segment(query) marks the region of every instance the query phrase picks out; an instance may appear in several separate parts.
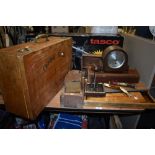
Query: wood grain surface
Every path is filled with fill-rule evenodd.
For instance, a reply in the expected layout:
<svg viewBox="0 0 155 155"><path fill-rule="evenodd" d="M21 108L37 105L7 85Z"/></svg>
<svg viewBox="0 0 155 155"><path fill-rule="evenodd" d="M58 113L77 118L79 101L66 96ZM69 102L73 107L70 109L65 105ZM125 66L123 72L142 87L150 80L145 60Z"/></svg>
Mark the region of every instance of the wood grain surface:
<svg viewBox="0 0 155 155"><path fill-rule="evenodd" d="M97 82L101 83L99 82L108 83L109 81L112 82L114 81L119 82L135 83L137 83L139 82L139 74L137 70L136 69L132 69L130 68L127 72L121 73L112 73L100 72L96 72L96 82ZM94 73L90 68L89 70L88 77L88 81L91 82L93 81Z"/></svg>
<svg viewBox="0 0 155 155"><path fill-rule="evenodd" d="M140 82L135 84L135 88L126 87L122 87L124 88L129 92L137 92L138 91L143 92L148 91L148 90L145 85L144 83ZM112 93L119 92L123 92L119 89L114 89L106 87L104 87L104 91L107 93Z"/></svg>
<svg viewBox="0 0 155 155"><path fill-rule="evenodd" d="M63 111L65 109L70 109L75 111L77 110L84 111L82 110L87 110L91 112L95 111L110 110L114 110L125 111L123 110L132 111L136 110L135 111L139 110L140 111L146 109L155 109L155 104L149 97L147 93L147 89L146 89L144 84L140 82L136 84L136 89L139 90L146 90L143 92L130 92L131 94L136 96L138 99L139 100L135 100L134 98L126 96L124 93L108 93L107 92L106 97L97 97L99 98L93 97L88 97L87 100L84 100L84 103L82 107L81 108L65 107L61 107L60 101L60 97L61 95L64 91L64 87L60 89L60 91L56 94L54 98L50 100L46 106L46 108L53 109L58 109ZM0 98L0 103L4 103L2 101L1 95Z"/></svg>
<svg viewBox="0 0 155 155"><path fill-rule="evenodd" d="M97 97L99 98L95 97L87 97L87 100L85 100L86 104L88 102L92 102L107 103L132 103L130 104L139 103L144 103L145 101L145 100L141 93L139 92L132 92L129 94L136 96L137 98L138 99L134 99L134 97L128 97L126 94L122 93L108 93L107 92L106 97Z"/></svg>
<svg viewBox="0 0 155 155"><path fill-rule="evenodd" d="M70 69L72 56L72 42L71 38L57 37L50 37L49 41L45 41L45 38L40 39L40 41L36 43L35 42L31 42L10 47L6 48L0 50L0 62L1 88L4 100L6 110L17 115L30 119L35 119L44 108L56 94L60 90L64 83L64 79L66 75ZM28 46L29 50L18 51Z"/></svg>
<svg viewBox="0 0 155 155"><path fill-rule="evenodd" d="M73 70L71 71L66 75L64 83L65 91L67 93L80 93L81 91L81 72L77 70Z"/></svg>
<svg viewBox="0 0 155 155"><path fill-rule="evenodd" d="M125 111L123 110L132 111L137 111L137 110L141 111L145 109L155 109L155 102L154 104L150 98L149 98L147 94L143 94L135 93L141 98L138 100L142 102L138 103L140 102L133 103L129 101L129 98L122 93L114 93L114 96L120 97L124 96L123 97L124 102L126 99L129 102L125 102L120 103L120 99L118 103L116 102L105 102L106 100L113 101L113 94L110 93L107 98L107 100L105 96L104 102L102 102L103 98L90 98L87 100L85 100L85 102L81 108L77 110L79 110L84 111L82 110L87 110L92 112L98 110L98 111L103 110L114 110ZM63 109L72 109L76 111L77 108L69 107L61 107L60 100L60 95L64 92L64 88L62 88L56 95L46 106L47 109L55 109L55 108L63 111ZM2 97L0 95L0 104L4 104ZM132 98L131 100L133 100Z"/></svg>
<svg viewBox="0 0 155 155"><path fill-rule="evenodd" d="M93 97L88 97L86 101L85 99L84 102L83 107L80 108L81 112L83 110L92 110L90 111L97 110L135 110L141 110L139 111L146 109L155 109L155 104L149 97L146 92L143 94L139 92L133 92L132 94L139 98L136 100L127 96L123 93L110 93L105 96L107 97L97 97L99 98ZM76 109L78 108L66 107L61 107L60 100L60 95L64 92L64 88L62 88L57 94L49 103L46 107L49 108L55 108L62 109L60 108L72 109Z"/></svg>

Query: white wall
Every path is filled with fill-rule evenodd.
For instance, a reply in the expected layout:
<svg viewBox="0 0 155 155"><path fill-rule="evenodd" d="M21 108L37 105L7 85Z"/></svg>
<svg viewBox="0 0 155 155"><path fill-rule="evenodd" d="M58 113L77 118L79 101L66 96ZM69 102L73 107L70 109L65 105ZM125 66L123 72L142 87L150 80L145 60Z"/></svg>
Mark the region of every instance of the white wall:
<svg viewBox="0 0 155 155"><path fill-rule="evenodd" d="M147 88L149 88L152 80L153 74L153 70L155 75L155 41L154 41L137 36L133 35L125 34L124 37L124 48L127 52L129 57L129 66L137 69L140 75L140 81L144 82L145 83Z"/></svg>

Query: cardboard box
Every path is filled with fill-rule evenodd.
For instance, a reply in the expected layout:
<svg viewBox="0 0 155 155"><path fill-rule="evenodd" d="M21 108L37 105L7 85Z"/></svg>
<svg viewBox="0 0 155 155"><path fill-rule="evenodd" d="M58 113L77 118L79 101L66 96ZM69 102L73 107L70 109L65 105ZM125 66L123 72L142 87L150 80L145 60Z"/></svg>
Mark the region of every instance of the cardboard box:
<svg viewBox="0 0 155 155"><path fill-rule="evenodd" d="M52 28L52 33L69 33L69 27L67 26L52 26L51 30Z"/></svg>

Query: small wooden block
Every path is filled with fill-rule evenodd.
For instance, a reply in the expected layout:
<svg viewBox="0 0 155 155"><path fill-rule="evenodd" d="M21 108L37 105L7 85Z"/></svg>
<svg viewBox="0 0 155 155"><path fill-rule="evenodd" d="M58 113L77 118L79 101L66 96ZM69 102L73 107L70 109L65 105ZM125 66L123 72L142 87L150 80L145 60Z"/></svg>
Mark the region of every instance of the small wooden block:
<svg viewBox="0 0 155 155"><path fill-rule="evenodd" d="M80 93L81 91L81 74L79 72L81 71L73 70L71 71L66 75L65 80L65 93Z"/></svg>
<svg viewBox="0 0 155 155"><path fill-rule="evenodd" d="M80 81L67 81L69 82L65 82L65 92L68 93L80 93L81 91L81 85Z"/></svg>
<svg viewBox="0 0 155 155"><path fill-rule="evenodd" d="M83 94L81 93L63 93L61 96L60 103L61 101L61 106L63 107L67 107L78 108L82 107L83 103Z"/></svg>

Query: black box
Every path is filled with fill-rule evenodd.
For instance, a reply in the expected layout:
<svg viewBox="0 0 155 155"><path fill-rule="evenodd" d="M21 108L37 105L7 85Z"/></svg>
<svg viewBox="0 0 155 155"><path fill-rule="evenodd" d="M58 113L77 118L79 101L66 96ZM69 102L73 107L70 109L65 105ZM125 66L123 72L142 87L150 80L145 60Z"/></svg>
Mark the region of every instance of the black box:
<svg viewBox="0 0 155 155"><path fill-rule="evenodd" d="M74 69L81 69L81 58L82 54L90 54L101 55L105 48L111 45L116 45L122 47L123 47L123 45L124 37L119 35L111 35L103 34L102 36L100 35L86 35L76 36L72 36L73 40L73 45L74 63Z"/></svg>
<svg viewBox="0 0 155 155"><path fill-rule="evenodd" d="M103 52L105 48L111 45L116 45L122 47L123 47L123 45L124 37L120 35L104 34L65 34L61 33L63 34L53 34L51 35L58 36L67 36L72 37L73 41L73 47L72 45L73 51L73 69L81 69L81 59L82 55L88 53L92 54L96 54L98 55L102 53L100 52Z"/></svg>

